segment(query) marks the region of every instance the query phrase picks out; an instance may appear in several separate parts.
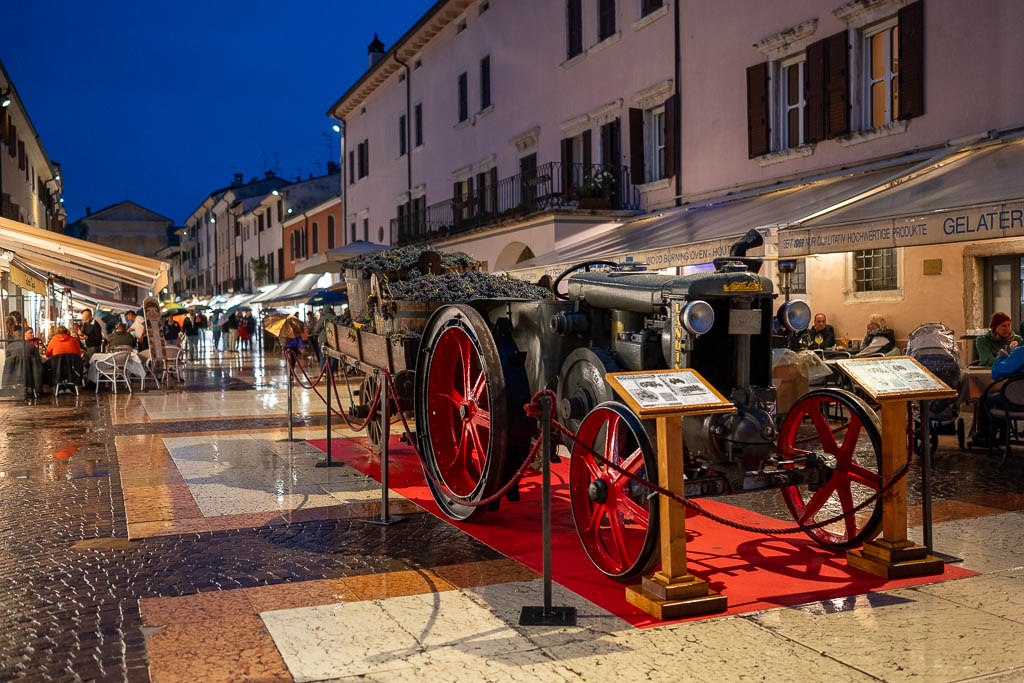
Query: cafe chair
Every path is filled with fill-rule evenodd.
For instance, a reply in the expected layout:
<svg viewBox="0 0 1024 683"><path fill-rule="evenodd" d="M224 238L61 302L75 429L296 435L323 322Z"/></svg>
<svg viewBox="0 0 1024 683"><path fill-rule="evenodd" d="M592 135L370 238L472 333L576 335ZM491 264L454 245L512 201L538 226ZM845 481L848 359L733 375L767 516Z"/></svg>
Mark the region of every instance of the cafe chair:
<svg viewBox="0 0 1024 683"><path fill-rule="evenodd" d="M1005 436L1003 457L1000 464L1005 464L1009 456L1011 443L1018 444L1024 443L1020 440L1017 425L1017 420L1024 420L1024 375L1016 374L1008 378L1000 384L995 382L987 388L979 404L980 409L987 411L988 417L988 443L990 456L995 445L993 430L997 420L1004 422L1003 431Z"/></svg>
<svg viewBox="0 0 1024 683"><path fill-rule="evenodd" d="M55 362L53 382L53 394L55 399L63 391L70 394L73 390L75 395L79 396L79 387L81 383L81 372L82 362L81 357L73 353L64 353L53 356L50 362Z"/></svg>
<svg viewBox="0 0 1024 683"><path fill-rule="evenodd" d="M96 393L98 393L101 383L106 382L111 384L114 394L117 394L117 386L118 382L124 382L131 394L132 388L126 376L126 365L129 354L127 351L121 351L114 354L108 358L96 361L95 365L96 373Z"/></svg>

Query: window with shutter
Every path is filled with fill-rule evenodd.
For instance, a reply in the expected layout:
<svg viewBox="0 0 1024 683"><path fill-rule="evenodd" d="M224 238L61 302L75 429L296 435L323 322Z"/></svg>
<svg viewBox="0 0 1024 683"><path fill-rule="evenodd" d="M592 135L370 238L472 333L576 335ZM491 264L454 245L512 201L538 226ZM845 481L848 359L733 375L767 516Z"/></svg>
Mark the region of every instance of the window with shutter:
<svg viewBox="0 0 1024 683"><path fill-rule="evenodd" d="M24 141L18 140L18 160L19 170L27 171L27 159Z"/></svg>
<svg viewBox="0 0 1024 683"><path fill-rule="evenodd" d="M825 39L814 42L808 46L806 52L804 75L805 79L804 90L805 97L804 138L805 142L812 143L826 139L825 121L826 117L826 94Z"/></svg>
<svg viewBox="0 0 1024 683"><path fill-rule="evenodd" d="M573 181L573 138L564 138L560 142L562 175L562 186L564 191L568 192L572 190L575 184Z"/></svg>
<svg viewBox="0 0 1024 683"><path fill-rule="evenodd" d="M768 81L768 63L760 63L747 68L747 98L748 120L748 155L750 159L770 152L769 141Z"/></svg>
<svg viewBox="0 0 1024 683"><path fill-rule="evenodd" d="M665 115L664 126L665 134L664 157L664 177L671 177L677 175L677 139L676 135L679 97L674 94L664 101Z"/></svg>
<svg viewBox="0 0 1024 683"><path fill-rule="evenodd" d="M315 256L319 251L319 231L317 222L312 222L312 252Z"/></svg>
<svg viewBox="0 0 1024 683"><path fill-rule="evenodd" d="M843 31L829 37L825 41L827 85L826 92L826 105L827 109L826 124L827 137L832 138L850 132L848 58L847 33Z"/></svg>
<svg viewBox="0 0 1024 683"><path fill-rule="evenodd" d="M642 109L630 108L629 115L630 168L633 182L637 184L645 183L645 136L644 125L645 113Z"/></svg>
<svg viewBox="0 0 1024 683"><path fill-rule="evenodd" d="M598 0L598 43L610 37L616 33L616 4L615 0Z"/></svg>
<svg viewBox="0 0 1024 683"><path fill-rule="evenodd" d="M897 91L899 95L897 113L899 119L907 119L924 115L924 49L923 2L919 1L901 8L898 12L897 54L898 58Z"/></svg>
<svg viewBox="0 0 1024 683"><path fill-rule="evenodd" d="M647 16L647 15L663 6L663 0L641 0L641 17Z"/></svg>
<svg viewBox="0 0 1024 683"><path fill-rule="evenodd" d="M364 241L369 241L369 219L364 217L363 222L363 237Z"/></svg>
<svg viewBox="0 0 1024 683"><path fill-rule="evenodd" d="M335 247L336 240L335 233L335 223L334 216L329 215L327 218L327 248L331 249Z"/></svg>
<svg viewBox="0 0 1024 683"><path fill-rule="evenodd" d="M583 31L582 0L567 0L566 5L566 28L567 44L566 61L584 52L583 51Z"/></svg>
<svg viewBox="0 0 1024 683"><path fill-rule="evenodd" d="M404 114L399 116L399 156L404 156L407 152L406 145L407 147L407 134L406 117Z"/></svg>
<svg viewBox="0 0 1024 683"><path fill-rule="evenodd" d="M349 183L354 184L356 179L355 175L356 171L355 154L355 150L349 152Z"/></svg>
<svg viewBox="0 0 1024 683"><path fill-rule="evenodd" d="M481 89L480 100L480 109L483 110L491 105L491 81L490 60L490 56L484 56L480 62L480 85Z"/></svg>
<svg viewBox="0 0 1024 683"><path fill-rule="evenodd" d="M9 154L12 158L17 156L17 127L13 122L9 124Z"/></svg>
<svg viewBox="0 0 1024 683"><path fill-rule="evenodd" d="M462 72L457 79L458 101L458 122L462 122L468 120L468 77L466 72Z"/></svg>

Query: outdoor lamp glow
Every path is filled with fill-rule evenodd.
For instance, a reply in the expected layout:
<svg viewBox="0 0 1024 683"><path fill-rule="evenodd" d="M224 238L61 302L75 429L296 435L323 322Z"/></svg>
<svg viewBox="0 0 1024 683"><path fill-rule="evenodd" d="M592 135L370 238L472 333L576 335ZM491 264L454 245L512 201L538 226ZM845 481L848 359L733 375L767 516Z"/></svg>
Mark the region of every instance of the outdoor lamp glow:
<svg viewBox="0 0 1024 683"><path fill-rule="evenodd" d="M713 326L715 318L714 311L710 304L701 300L689 302L680 314L680 322L690 333L698 335L706 334Z"/></svg>
<svg viewBox="0 0 1024 683"><path fill-rule="evenodd" d="M280 192L276 189L275 188L272 192L272 195L277 196L281 195L280 194Z"/></svg>
<svg viewBox="0 0 1024 683"><path fill-rule="evenodd" d="M809 326L811 322L811 310L808 304L802 300L796 299L783 304L779 309L777 316L784 326L793 332L801 332Z"/></svg>
<svg viewBox="0 0 1024 683"><path fill-rule="evenodd" d="M338 124L334 124L332 127L332 131L340 133L341 131L341 129L339 125Z"/></svg>
<svg viewBox="0 0 1024 683"><path fill-rule="evenodd" d="M6 108L7 107L11 104L11 100L9 96L5 95L0 100L0 107Z"/></svg>

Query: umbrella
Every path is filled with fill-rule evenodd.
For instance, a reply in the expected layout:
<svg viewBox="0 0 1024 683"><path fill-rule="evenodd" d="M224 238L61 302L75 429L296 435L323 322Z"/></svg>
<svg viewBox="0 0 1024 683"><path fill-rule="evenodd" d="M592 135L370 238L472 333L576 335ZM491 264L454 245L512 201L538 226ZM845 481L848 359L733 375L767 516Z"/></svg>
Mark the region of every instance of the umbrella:
<svg viewBox="0 0 1024 683"><path fill-rule="evenodd" d="M266 331L278 337L282 344L295 337L301 337L303 330L303 325L298 319L293 316L286 316L269 324L265 324Z"/></svg>
<svg viewBox="0 0 1024 683"><path fill-rule="evenodd" d="M272 325L279 323L289 317L288 315L281 313L275 313L277 312L268 314L264 317L262 322L264 329L269 331Z"/></svg>
<svg viewBox="0 0 1024 683"><path fill-rule="evenodd" d="M306 305L313 306L322 306L338 304L348 304L348 299L347 294L339 290L321 289L308 300L306 301Z"/></svg>

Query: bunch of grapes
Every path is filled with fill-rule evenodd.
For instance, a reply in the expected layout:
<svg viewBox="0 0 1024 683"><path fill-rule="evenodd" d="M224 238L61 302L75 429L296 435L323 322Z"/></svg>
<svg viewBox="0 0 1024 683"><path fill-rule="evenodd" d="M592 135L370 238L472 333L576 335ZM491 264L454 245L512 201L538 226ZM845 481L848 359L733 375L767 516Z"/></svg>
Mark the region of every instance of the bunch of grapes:
<svg viewBox="0 0 1024 683"><path fill-rule="evenodd" d="M394 273L407 270L410 276L421 274L417 266L422 252L430 250L429 246L405 246L389 250L376 252L353 257L341 263L341 269L362 270L368 274L373 272ZM475 267L480 264L464 253L458 252L438 252L441 258L441 270L457 270Z"/></svg>
<svg viewBox="0 0 1024 683"><path fill-rule="evenodd" d="M477 272L450 273L434 276L428 275L402 281L390 283L391 295L397 300L439 301L446 302L464 302L481 299L507 298L540 300L551 296L551 291L518 279Z"/></svg>

